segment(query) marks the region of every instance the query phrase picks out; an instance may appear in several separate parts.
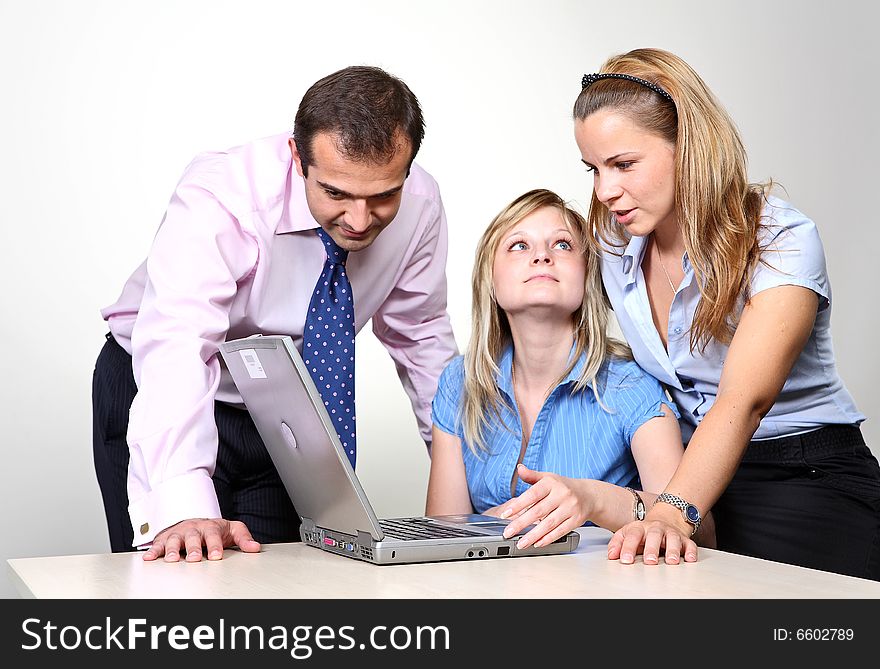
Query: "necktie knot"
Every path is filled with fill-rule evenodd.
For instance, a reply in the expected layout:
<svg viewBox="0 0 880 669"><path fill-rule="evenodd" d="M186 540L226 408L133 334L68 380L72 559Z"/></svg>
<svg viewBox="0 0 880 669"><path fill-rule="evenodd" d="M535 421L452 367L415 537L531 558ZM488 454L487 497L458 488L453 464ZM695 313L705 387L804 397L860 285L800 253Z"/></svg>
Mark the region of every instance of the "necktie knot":
<svg viewBox="0 0 880 669"><path fill-rule="evenodd" d="M322 228L318 227L316 231L319 237L325 245L328 261L332 264L338 264L344 266L348 256L348 252L337 245L330 235Z"/></svg>

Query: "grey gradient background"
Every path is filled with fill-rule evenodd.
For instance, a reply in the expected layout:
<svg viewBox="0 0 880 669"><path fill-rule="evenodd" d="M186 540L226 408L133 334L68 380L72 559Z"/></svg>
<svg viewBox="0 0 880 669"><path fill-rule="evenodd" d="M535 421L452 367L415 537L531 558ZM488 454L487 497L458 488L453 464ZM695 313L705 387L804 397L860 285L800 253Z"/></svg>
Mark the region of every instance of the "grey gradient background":
<svg viewBox="0 0 880 669"><path fill-rule="evenodd" d="M469 278L476 240L493 215L513 197L533 187L548 187L584 207L591 183L580 163L569 116L581 77L614 53L648 45L672 50L694 65L735 118L748 148L752 180L773 178L785 186L790 200L818 223L833 285L833 334L840 372L867 419L862 428L876 454L880 449L876 390L878 310L877 213L878 171L876 9L858 0L831 3L666 1L449 1L434 4L386 0L321 2L127 1L0 0L0 253L5 281L0 308L0 408L3 463L0 467L0 597L17 597L4 569L6 558L108 551L103 512L92 465L90 387L94 361L107 331L98 310L114 301L130 271L144 258L181 171L196 153L288 130L304 89L320 77L350 64L377 64L408 81L424 107L428 131L418 160L440 183L449 222L449 308L460 347L466 346L469 327ZM429 462L392 362L366 330L358 338L359 474L380 515L422 513Z"/></svg>

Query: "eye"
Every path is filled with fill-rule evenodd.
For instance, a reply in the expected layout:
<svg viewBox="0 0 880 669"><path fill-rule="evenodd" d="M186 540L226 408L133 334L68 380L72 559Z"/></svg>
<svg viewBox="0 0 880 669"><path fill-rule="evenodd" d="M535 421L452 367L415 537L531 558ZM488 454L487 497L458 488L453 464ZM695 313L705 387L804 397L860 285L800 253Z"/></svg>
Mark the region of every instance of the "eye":
<svg viewBox="0 0 880 669"><path fill-rule="evenodd" d="M622 170L626 170L633 166L633 165L635 161L623 161L617 163L617 167Z"/></svg>
<svg viewBox="0 0 880 669"><path fill-rule="evenodd" d="M553 248L557 248L563 250L573 250L572 244L568 240L560 239L554 243Z"/></svg>
<svg viewBox="0 0 880 669"><path fill-rule="evenodd" d="M344 198L343 194L337 191L330 189L325 188L324 191L327 196L331 199L336 200L340 200Z"/></svg>
<svg viewBox="0 0 880 669"><path fill-rule="evenodd" d="M521 251L527 249L527 245L522 241L516 241L511 244L508 249L510 251Z"/></svg>
<svg viewBox="0 0 880 669"><path fill-rule="evenodd" d="M588 164L584 164L586 172L591 173L595 173L596 171L594 166Z"/></svg>

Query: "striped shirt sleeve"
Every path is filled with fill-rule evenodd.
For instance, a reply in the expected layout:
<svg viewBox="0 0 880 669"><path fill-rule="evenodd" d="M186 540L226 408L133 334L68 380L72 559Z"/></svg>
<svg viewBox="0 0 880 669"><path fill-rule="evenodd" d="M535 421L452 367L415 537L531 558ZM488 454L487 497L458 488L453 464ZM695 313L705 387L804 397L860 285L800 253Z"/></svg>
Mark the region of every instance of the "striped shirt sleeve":
<svg viewBox="0 0 880 669"><path fill-rule="evenodd" d="M463 357L457 356L446 367L439 378L437 390L432 403L432 421L438 428L447 433L463 439L463 433L461 417L461 400L464 389L464 378Z"/></svg>
<svg viewBox="0 0 880 669"><path fill-rule="evenodd" d="M630 445L635 432L651 418L664 416L661 405L665 405L678 419L680 415L674 403L668 399L659 381L640 368L635 362L615 362L609 369L605 402L618 418L622 434L627 444Z"/></svg>

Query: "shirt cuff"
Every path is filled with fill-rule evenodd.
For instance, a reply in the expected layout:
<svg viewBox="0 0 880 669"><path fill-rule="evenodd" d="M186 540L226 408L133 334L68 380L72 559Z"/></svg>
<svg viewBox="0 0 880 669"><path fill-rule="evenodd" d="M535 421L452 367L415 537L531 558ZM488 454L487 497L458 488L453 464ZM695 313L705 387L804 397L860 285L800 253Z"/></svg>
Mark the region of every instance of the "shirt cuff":
<svg viewBox="0 0 880 669"><path fill-rule="evenodd" d="M159 532L183 520L194 518L221 518L221 513L212 479L204 473L195 472L190 474L182 475L161 483L140 499L129 504L129 513L134 532L133 547L148 547Z"/></svg>

